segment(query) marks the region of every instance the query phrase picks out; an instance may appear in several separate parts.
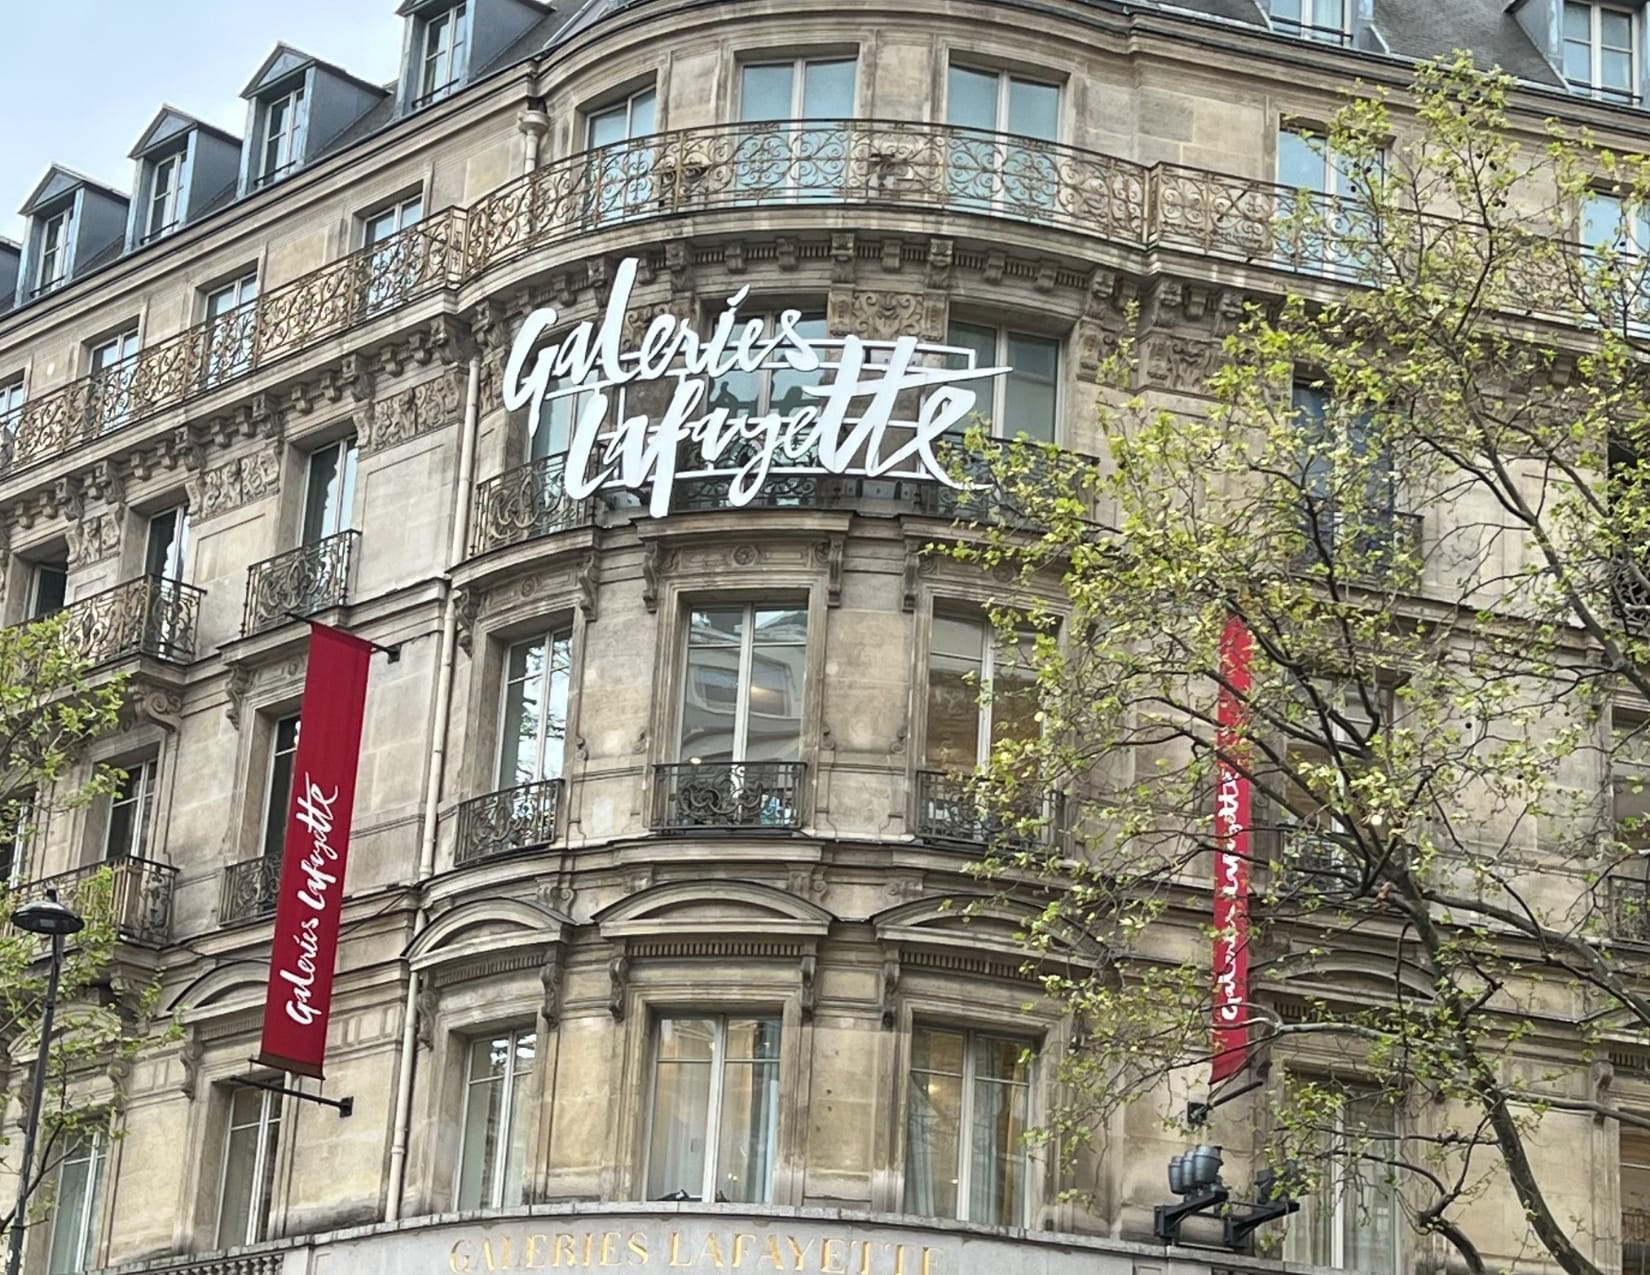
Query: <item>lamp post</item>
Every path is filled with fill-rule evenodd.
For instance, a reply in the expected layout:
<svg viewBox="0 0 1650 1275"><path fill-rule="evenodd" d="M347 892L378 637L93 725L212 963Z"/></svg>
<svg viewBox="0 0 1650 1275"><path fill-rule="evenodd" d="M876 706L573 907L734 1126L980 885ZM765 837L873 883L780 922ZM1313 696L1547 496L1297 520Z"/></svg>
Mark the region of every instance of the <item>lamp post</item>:
<svg viewBox="0 0 1650 1275"><path fill-rule="evenodd" d="M47 1077L49 1050L63 955L64 938L85 928L83 919L58 901L56 889L47 889L45 898L19 907L12 913L11 924L28 933L50 937L50 962L46 997L43 1012L39 1046L34 1067L29 1111L25 1131L17 1199L12 1220L5 1275L18 1275L21 1261L26 1205L30 1190L29 1181Z"/></svg>

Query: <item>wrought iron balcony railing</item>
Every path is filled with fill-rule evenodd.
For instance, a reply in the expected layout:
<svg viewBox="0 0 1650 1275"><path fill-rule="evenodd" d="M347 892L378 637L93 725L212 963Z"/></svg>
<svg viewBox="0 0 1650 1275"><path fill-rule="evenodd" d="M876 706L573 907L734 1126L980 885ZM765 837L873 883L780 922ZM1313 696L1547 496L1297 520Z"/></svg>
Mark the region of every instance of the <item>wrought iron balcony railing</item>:
<svg viewBox="0 0 1650 1275"><path fill-rule="evenodd" d="M463 803L458 809L457 836L454 853L455 866L462 866L518 852L539 849L552 843L558 834L557 815L562 787L561 779L552 779L519 786L485 795Z"/></svg>
<svg viewBox="0 0 1650 1275"><path fill-rule="evenodd" d="M1311 274L1358 279L1370 274L1357 260L1373 235L1401 236L1402 226L1369 224L1352 201L1241 177L1166 164L1150 165L1032 138L920 121L808 120L713 125L639 137L555 160L493 191L468 208L452 208L263 294L240 311L208 320L140 352L129 363L30 399L0 454L0 475L32 465L309 349L423 296L457 289L501 264L606 227L723 208L834 205L936 210L1031 222L1132 249L1174 249ZM1546 295L1556 280L1520 280L1521 295ZM1468 226L1428 216L1430 224Z"/></svg>
<svg viewBox="0 0 1650 1275"><path fill-rule="evenodd" d="M282 623L293 613L307 615L347 602L360 532L347 530L253 565L249 570L242 631L245 636Z"/></svg>
<svg viewBox="0 0 1650 1275"><path fill-rule="evenodd" d="M700 762L655 766L654 829L662 831L731 830L794 830L801 826L801 796L806 767L802 762Z"/></svg>
<svg viewBox="0 0 1650 1275"><path fill-rule="evenodd" d="M200 602L205 592L200 588L148 574L74 602L64 609L64 639L92 667L140 654L175 663L186 663L194 658Z"/></svg>
<svg viewBox="0 0 1650 1275"><path fill-rule="evenodd" d="M46 890L55 888L59 901L77 911L86 912L102 902L102 891L96 882L106 868L110 877L110 914L119 939L149 945L164 945L170 938L171 915L177 867L133 856L105 863L94 863L20 886L19 895L25 901L44 898Z"/></svg>
<svg viewBox="0 0 1650 1275"><path fill-rule="evenodd" d="M477 484L475 493L471 545L472 555L554 534L560 531L589 524L592 514L592 501L570 499L563 490L565 456L557 455L535 460Z"/></svg>
<svg viewBox="0 0 1650 1275"><path fill-rule="evenodd" d="M1606 917L1609 935L1616 939L1636 943L1650 943L1650 884L1643 875L1613 875L1604 880Z"/></svg>
<svg viewBox="0 0 1650 1275"><path fill-rule="evenodd" d="M1622 1275L1650 1275L1650 1210L1623 1208L1621 1215Z"/></svg>
<svg viewBox="0 0 1650 1275"><path fill-rule="evenodd" d="M976 788L974 776L947 771L919 770L915 773L916 834L921 840L942 845L1028 849L1057 847L1064 829L1064 801L1061 793L1043 790L1018 793L1004 808Z"/></svg>
<svg viewBox="0 0 1650 1275"><path fill-rule="evenodd" d="M221 925L259 919L273 914L277 902L282 863L280 857L269 855L228 865L224 870L219 916Z"/></svg>

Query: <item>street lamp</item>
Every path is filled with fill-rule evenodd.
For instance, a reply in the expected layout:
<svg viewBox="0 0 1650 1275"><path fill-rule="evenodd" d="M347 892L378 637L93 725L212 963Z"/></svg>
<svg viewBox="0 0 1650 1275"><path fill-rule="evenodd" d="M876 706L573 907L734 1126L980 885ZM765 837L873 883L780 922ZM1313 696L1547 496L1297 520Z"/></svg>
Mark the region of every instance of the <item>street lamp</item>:
<svg viewBox="0 0 1650 1275"><path fill-rule="evenodd" d="M12 912L11 923L21 931L50 937L50 962L47 990L41 1025L40 1041L34 1068L29 1112L26 1124L17 1199L13 1215L5 1275L18 1275L21 1262L25 1212L29 1191L29 1180L47 1076L50 1044L63 955L64 938L83 930L85 922L81 917L58 901L56 890L48 888L43 899L23 905Z"/></svg>

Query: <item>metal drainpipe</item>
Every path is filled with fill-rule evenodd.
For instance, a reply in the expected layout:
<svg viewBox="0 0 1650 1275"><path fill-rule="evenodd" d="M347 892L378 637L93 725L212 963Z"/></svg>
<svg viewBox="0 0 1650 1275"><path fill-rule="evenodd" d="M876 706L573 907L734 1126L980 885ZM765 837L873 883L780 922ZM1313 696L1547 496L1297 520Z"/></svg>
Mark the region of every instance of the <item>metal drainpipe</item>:
<svg viewBox="0 0 1650 1275"><path fill-rule="evenodd" d="M529 98L517 116L517 126L524 136L522 177L531 174L538 165L542 143L548 131L550 122L544 98L535 96Z"/></svg>
<svg viewBox="0 0 1650 1275"><path fill-rule="evenodd" d="M437 821L448 736L457 645L457 608L449 574L443 577L444 600L439 650L433 740L425 783L425 805L416 885L420 887L433 873L438 830ZM392 1146L390 1150L385 1221L399 1220L404 1189L417 1041L418 971L408 969L399 1075L396 1092ZM467 545L471 491L478 430L481 359L473 354L468 361L464 417L449 564L462 563ZM429 921L422 904L417 911L415 935L423 932Z"/></svg>

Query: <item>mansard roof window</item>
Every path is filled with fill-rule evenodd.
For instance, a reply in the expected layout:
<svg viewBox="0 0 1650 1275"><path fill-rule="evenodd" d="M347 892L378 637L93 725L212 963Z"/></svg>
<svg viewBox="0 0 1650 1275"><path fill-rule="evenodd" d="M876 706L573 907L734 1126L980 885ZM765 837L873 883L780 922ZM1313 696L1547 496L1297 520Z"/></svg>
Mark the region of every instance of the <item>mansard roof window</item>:
<svg viewBox="0 0 1650 1275"><path fill-rule="evenodd" d="M72 234L75 208L72 202L57 211L40 218L40 245L32 291L32 295L39 295L59 287L67 281L72 257Z"/></svg>
<svg viewBox="0 0 1650 1275"><path fill-rule="evenodd" d="M1270 0L1269 12L1273 29L1277 32L1299 38L1334 44L1348 43L1346 0Z"/></svg>
<svg viewBox="0 0 1650 1275"><path fill-rule="evenodd" d="M320 156L346 136L390 95L386 89L357 78L341 68L286 45L277 45L241 93L249 105L247 139L241 158L240 192L250 193L283 178Z"/></svg>
<svg viewBox="0 0 1650 1275"><path fill-rule="evenodd" d="M412 105L418 107L440 100L462 84L468 71L469 29L469 5L462 2L419 19L418 41L417 94Z"/></svg>
<svg viewBox="0 0 1650 1275"><path fill-rule="evenodd" d="M1563 74L1572 91L1608 101L1631 104L1639 101L1642 76L1640 18L1632 9L1588 0L1568 0L1563 4L1561 57Z"/></svg>
<svg viewBox="0 0 1650 1275"><path fill-rule="evenodd" d="M256 182L260 185L273 181L297 166L302 153L305 89L300 85L265 104Z"/></svg>

